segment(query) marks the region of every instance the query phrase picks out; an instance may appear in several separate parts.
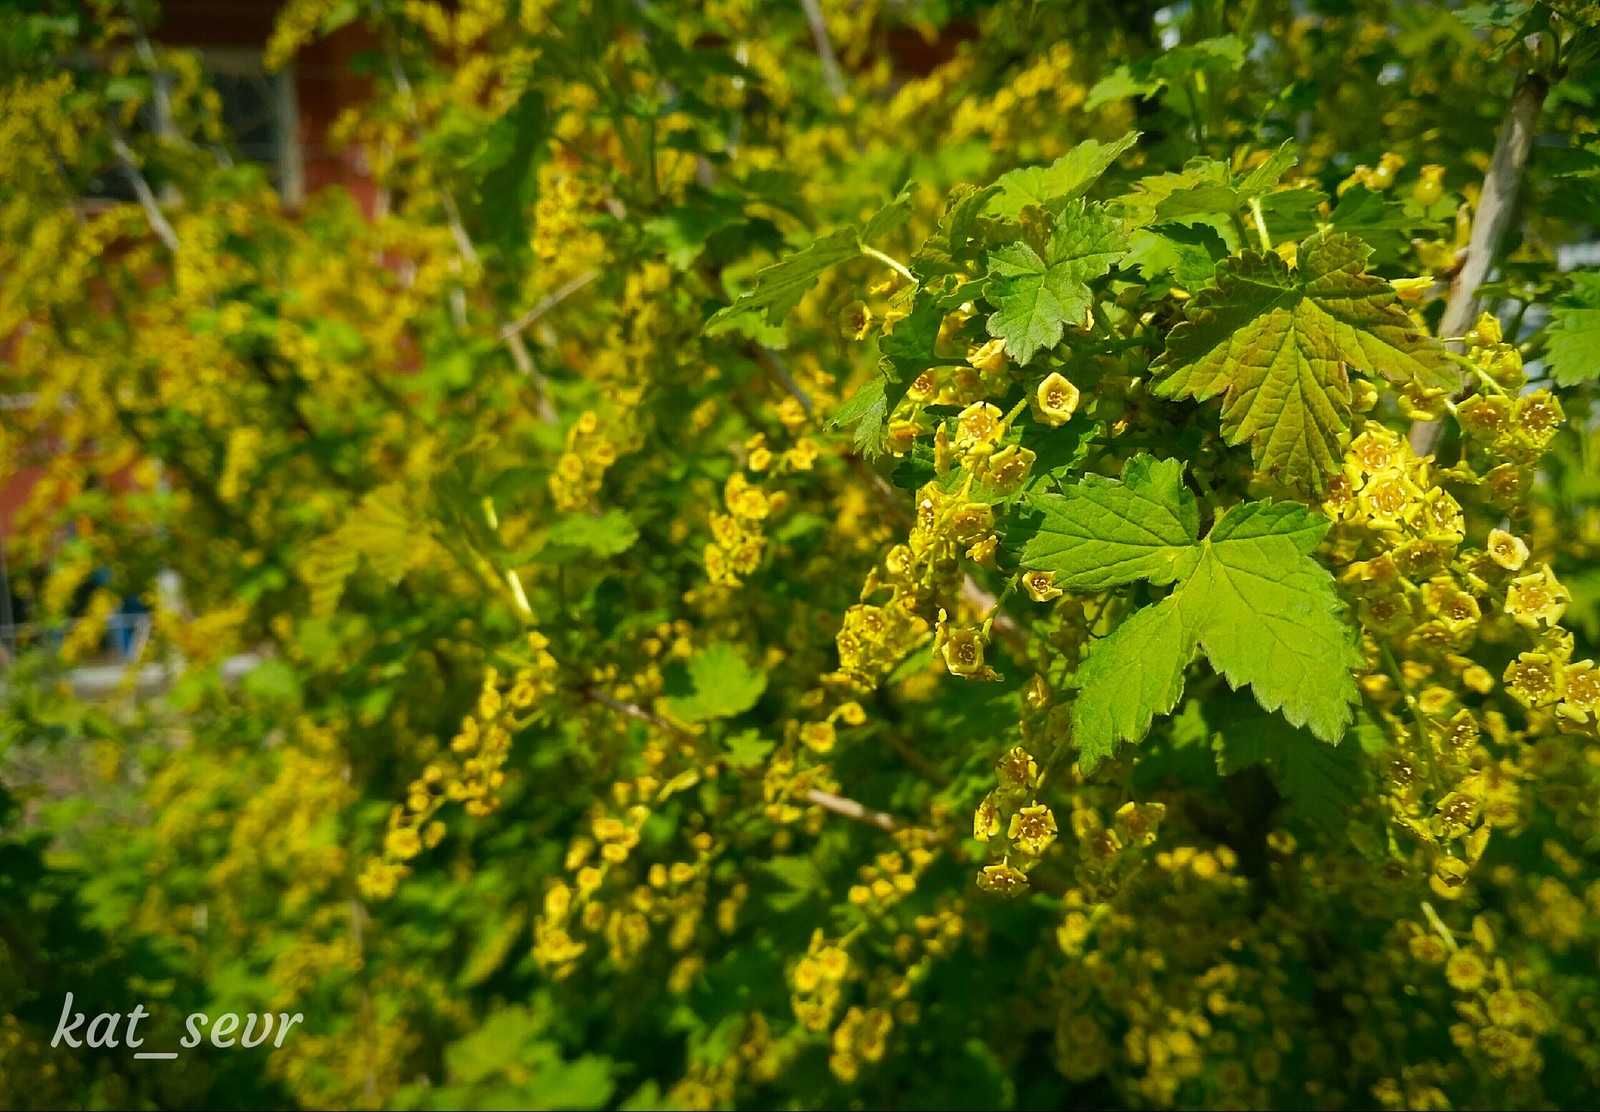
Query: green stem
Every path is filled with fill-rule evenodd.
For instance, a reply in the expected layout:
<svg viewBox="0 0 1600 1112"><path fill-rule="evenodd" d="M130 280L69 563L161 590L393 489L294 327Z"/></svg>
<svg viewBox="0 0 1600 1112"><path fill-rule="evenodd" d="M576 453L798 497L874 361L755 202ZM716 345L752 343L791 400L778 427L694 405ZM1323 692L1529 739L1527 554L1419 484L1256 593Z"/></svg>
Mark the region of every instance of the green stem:
<svg viewBox="0 0 1600 1112"><path fill-rule="evenodd" d="M1273 250L1272 242L1265 223L1263 211L1259 197L1252 197L1249 203L1256 231L1257 231L1263 254L1271 254Z"/></svg>
<svg viewBox="0 0 1600 1112"><path fill-rule="evenodd" d="M902 263L890 256L870 246L860 245L860 250L862 254L876 259L886 264L901 275L914 286L920 285L912 272Z"/></svg>
<svg viewBox="0 0 1600 1112"><path fill-rule="evenodd" d="M1438 785L1431 738L1426 719L1392 651L1386 646L1379 644L1379 650L1387 671L1396 684L1413 717L1413 722L1418 733L1417 742L1427 766L1429 785L1437 791Z"/></svg>

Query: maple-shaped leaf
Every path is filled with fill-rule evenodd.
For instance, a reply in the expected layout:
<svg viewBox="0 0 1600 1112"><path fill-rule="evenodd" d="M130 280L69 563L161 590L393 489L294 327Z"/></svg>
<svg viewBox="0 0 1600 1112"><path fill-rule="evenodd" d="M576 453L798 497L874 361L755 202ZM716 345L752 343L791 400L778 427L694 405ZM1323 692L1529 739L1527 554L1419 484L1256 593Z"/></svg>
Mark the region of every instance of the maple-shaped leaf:
<svg viewBox="0 0 1600 1112"><path fill-rule="evenodd" d="M1083 772L1087 773L1113 754L1120 741L1137 741L1146 735L1155 716L1170 713L1184 691L1184 672L1197 653L1196 638L1180 609L1181 598L1175 595L1137 611L1105 637L1097 641L1075 675L1078 692L1072 708L1072 730Z"/></svg>
<svg viewBox="0 0 1600 1112"><path fill-rule="evenodd" d="M1039 526L1023 547L1022 560L1027 568L1055 572L1055 585L1067 591L1092 591L1145 579L1157 584L1172 582L1176 564L1196 543L1198 516L1194 496L1183 487L1183 464L1177 460L1158 461L1142 453L1126 461L1120 482L1093 475L1055 495L1039 497L1030 504L1041 513Z"/></svg>
<svg viewBox="0 0 1600 1112"><path fill-rule="evenodd" d="M856 229L849 227L818 238L805 248L758 272L750 289L742 293L729 305L720 310L706 322L705 331L711 335L738 316L762 310L769 325L779 325L825 272L835 265L860 256L861 248Z"/></svg>
<svg viewBox="0 0 1600 1112"><path fill-rule="evenodd" d="M1080 142L1048 167L1034 166L1019 168L1003 175L996 181L997 192L988 204L991 211L1000 216L1015 217L1029 204L1052 208L1083 195L1140 137L1140 132L1130 131L1117 140L1107 143L1091 139Z"/></svg>
<svg viewBox="0 0 1600 1112"><path fill-rule="evenodd" d="M1255 467L1289 486L1320 491L1342 460L1340 437L1348 428L1351 396L1348 370L1380 374L1397 385L1415 381L1429 390L1452 391L1460 381L1443 345L1418 327L1400 305L1394 289L1381 278L1365 273L1368 246L1342 233L1323 233L1306 240L1299 249L1299 267L1291 269L1281 257L1248 251L1217 266L1217 284L1200 292L1187 306L1187 320L1173 329L1157 364L1156 392L1163 397L1205 400L1223 394L1222 426L1229 444L1250 443Z"/></svg>
<svg viewBox="0 0 1600 1112"><path fill-rule="evenodd" d="M759 271L755 276L752 286L707 320L702 332L713 335L735 324L740 318L761 310L770 326L778 326L826 271L839 264L861 256L868 251L871 241L897 229L909 219L911 212L911 186L909 182L894 198L875 213L862 231L853 226L840 229L816 239L804 248Z"/></svg>
<svg viewBox="0 0 1600 1112"><path fill-rule="evenodd" d="M1363 745L1350 743L1332 746L1322 744L1304 730L1291 725L1279 714L1267 711L1239 692L1205 700L1201 708L1207 728L1215 733L1212 742L1219 774L1232 775L1252 765L1265 766L1278 790L1302 819L1332 834L1342 834L1350 809L1366 795L1370 779Z"/></svg>
<svg viewBox="0 0 1600 1112"><path fill-rule="evenodd" d="M357 506L351 509L338 529L314 542L298 570L311 591L311 612L319 618L332 615L350 577L356 572L361 557L365 557L370 568L391 584L435 554L437 545L424 526L417 523L407 509L404 488L398 484L390 484L368 492Z"/></svg>
<svg viewBox="0 0 1600 1112"><path fill-rule="evenodd" d="M1551 322L1547 330L1548 344L1547 358L1554 379L1558 385L1565 387L1600 378L1600 273L1582 273L1574 276L1574 287L1551 312Z"/></svg>
<svg viewBox="0 0 1600 1112"><path fill-rule="evenodd" d="M984 296L997 308L987 321L989 335L1005 340L1008 354L1021 363L1027 363L1037 351L1054 347L1061 340L1065 325L1087 328L1094 296L1087 283L1105 274L1126 247L1117 223L1100 209L1078 201L1069 204L1057 217L1043 259L1033 247L1021 241L1000 246L988 254L989 281Z"/></svg>
<svg viewBox="0 0 1600 1112"><path fill-rule="evenodd" d="M745 663L735 647L719 641L694 654L688 662L688 677L693 689L692 694L668 697L663 701L674 716L689 723L737 716L752 708L766 689L766 674Z"/></svg>
<svg viewBox="0 0 1600 1112"><path fill-rule="evenodd" d="M1113 753L1120 742L1142 739L1155 715L1169 713L1181 695L1185 667L1202 651L1233 688L1249 687L1257 703L1329 743L1338 741L1349 723L1356 690L1351 670L1363 664L1343 615L1331 574L1310 555L1328 527L1327 519L1295 503L1249 502L1228 509L1203 539L1195 540L1196 510L1193 497L1181 484L1182 464L1139 456L1129 461L1120 482L1093 476L1061 495L1040 495L1031 500L1044 522L1022 551L1023 567L1054 571L1069 589L1098 589L1139 579L1176 585L1165 600L1136 612L1093 646L1074 678L1079 692L1073 709L1073 735L1085 772Z"/></svg>

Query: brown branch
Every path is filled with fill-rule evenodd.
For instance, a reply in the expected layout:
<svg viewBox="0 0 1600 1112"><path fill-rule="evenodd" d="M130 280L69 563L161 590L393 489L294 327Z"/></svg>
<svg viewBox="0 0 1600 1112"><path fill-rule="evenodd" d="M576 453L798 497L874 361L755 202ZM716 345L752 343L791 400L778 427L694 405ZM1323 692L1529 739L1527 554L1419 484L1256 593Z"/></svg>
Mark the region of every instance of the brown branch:
<svg viewBox="0 0 1600 1112"><path fill-rule="evenodd" d="M1543 74L1525 74L1518 84L1501 127L1473 220L1471 235L1464 262L1452 282L1439 335L1453 341L1451 347L1458 352L1465 347L1458 339L1472 327L1481 309L1477 291L1488 276L1504 236L1511 223L1522 178L1531 151L1548 86ZM1408 439L1414 452L1420 456L1432 455L1445 429L1443 419L1413 422Z"/></svg>
<svg viewBox="0 0 1600 1112"><path fill-rule="evenodd" d="M835 102L843 100L847 92L840 64L832 45L824 14L818 0L800 0L813 37L823 72L824 82Z"/></svg>
<svg viewBox="0 0 1600 1112"><path fill-rule="evenodd" d="M152 229L169 251L176 253L180 250L180 243L174 229L160 208L156 198L147 180L139 169L133 152L126 142L114 121L107 121L112 137L112 148L121 169L134 191L136 198Z"/></svg>
<svg viewBox="0 0 1600 1112"><path fill-rule="evenodd" d="M599 274L595 271L587 271L569 281L540 300L535 306L522 316L502 328L499 333L502 340L508 341L514 336L524 332L554 307L592 282Z"/></svg>
<svg viewBox="0 0 1600 1112"><path fill-rule="evenodd" d="M905 828L901 822L889 814L867 808L857 801L818 789L811 789L803 793L802 799L840 816L893 833Z"/></svg>

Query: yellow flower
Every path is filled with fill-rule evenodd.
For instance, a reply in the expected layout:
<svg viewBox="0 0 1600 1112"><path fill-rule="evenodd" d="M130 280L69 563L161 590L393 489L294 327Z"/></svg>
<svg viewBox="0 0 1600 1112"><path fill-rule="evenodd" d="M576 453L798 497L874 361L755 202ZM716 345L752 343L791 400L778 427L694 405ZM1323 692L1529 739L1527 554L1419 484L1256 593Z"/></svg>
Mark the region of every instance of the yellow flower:
<svg viewBox="0 0 1600 1112"><path fill-rule="evenodd" d="M1461 992L1474 992L1483 984L1487 974L1487 967L1482 957L1472 947L1463 947L1451 956L1446 965L1446 977L1452 987Z"/></svg>
<svg viewBox="0 0 1600 1112"><path fill-rule="evenodd" d="M873 316L869 307L859 300L855 300L848 305L839 313L839 324L841 332L846 338L856 341L862 340L871 328Z"/></svg>
<svg viewBox="0 0 1600 1112"><path fill-rule="evenodd" d="M385 840L385 851L390 857L407 860L416 856L422 851L422 840L416 829L408 826L402 826L389 830Z"/></svg>
<svg viewBox="0 0 1600 1112"><path fill-rule="evenodd" d="M1053 426L1059 426L1072 418L1079 404L1081 395L1077 387L1058 372L1052 372L1041 381L1032 398L1034 415L1044 423Z"/></svg>
<svg viewBox="0 0 1600 1112"><path fill-rule="evenodd" d="M1563 700L1555 712L1562 717L1580 723L1587 722L1600 708L1600 671L1590 659L1565 666L1563 677Z"/></svg>
<svg viewBox="0 0 1600 1112"><path fill-rule="evenodd" d="M1005 341L1001 339L992 339L972 352L968 358L968 364L983 373L995 373L1003 368L1005 361Z"/></svg>
<svg viewBox="0 0 1600 1112"><path fill-rule="evenodd" d="M1007 837L1025 852L1033 856L1039 856L1055 840L1058 828L1055 817L1047 806L1035 803L1020 810L1012 816Z"/></svg>
<svg viewBox="0 0 1600 1112"><path fill-rule="evenodd" d="M1062 596L1063 591L1054 585L1054 573L1047 571L1029 571L1022 576L1022 584L1029 597L1036 602L1047 602Z"/></svg>
<svg viewBox="0 0 1600 1112"><path fill-rule="evenodd" d="M1008 491L1020 486L1027 477L1036 458L1036 454L1031 450L1014 444L1009 445L993 455L989 462L988 477L991 483L1002 491Z"/></svg>
<svg viewBox="0 0 1600 1112"><path fill-rule="evenodd" d="M1027 881L1024 874L1005 863L987 865L978 873L977 884L980 889L1003 896L1010 896L1019 894L1027 888Z"/></svg>
<svg viewBox="0 0 1600 1112"><path fill-rule="evenodd" d="M973 836L978 840L987 842L1000 831L1000 819L996 802L992 793L979 804L974 813Z"/></svg>
<svg viewBox="0 0 1600 1112"><path fill-rule="evenodd" d="M970 676L979 672L984 666L984 645L974 629L960 629L951 633L943 645L942 654L949 672L958 676Z"/></svg>
<svg viewBox="0 0 1600 1112"><path fill-rule="evenodd" d="M1514 429L1535 447L1541 449L1548 445L1564 419L1564 414L1558 399L1548 389L1541 389L1518 398L1513 405L1511 419Z"/></svg>
<svg viewBox="0 0 1600 1112"><path fill-rule="evenodd" d="M1518 577L1513 580L1508 590L1505 609L1519 624L1536 629L1542 621L1546 626L1554 626L1559 620L1571 595L1555 577L1548 565L1540 565L1539 571Z"/></svg>
<svg viewBox="0 0 1600 1112"><path fill-rule="evenodd" d="M1559 665L1550 654L1539 652L1524 652L1507 666L1503 679L1509 693L1526 707L1547 706L1561 698L1563 677Z"/></svg>
<svg viewBox="0 0 1600 1112"><path fill-rule="evenodd" d="M1373 473L1358 493L1358 505L1367 517L1378 523L1387 524L1397 522L1410 505L1421 499L1423 493L1405 473L1396 468Z"/></svg>
<svg viewBox="0 0 1600 1112"><path fill-rule="evenodd" d="M822 976L826 980L836 982L842 980L848 971L850 963L849 958L845 951L835 946L823 947L815 956Z"/></svg>
<svg viewBox="0 0 1600 1112"><path fill-rule="evenodd" d="M1356 465L1358 477L1363 477L1395 468L1403 457L1403 443L1398 435L1380 424L1369 422L1363 432L1352 442L1347 458Z"/></svg>
<svg viewBox="0 0 1600 1112"><path fill-rule="evenodd" d="M1494 561L1507 570L1516 571L1523 567L1529 554L1528 546L1519 538L1505 531L1495 528L1489 533L1487 544L1487 552Z"/></svg>
<svg viewBox="0 0 1600 1112"><path fill-rule="evenodd" d="M819 963L808 957L801 959L794 971L793 982L795 990L799 993L808 995L816 990L822 978L822 971Z"/></svg>
<svg viewBox="0 0 1600 1112"><path fill-rule="evenodd" d="M835 729L829 721L816 721L805 724L800 730L800 740L810 748L820 753L830 752L835 743Z"/></svg>
<svg viewBox="0 0 1600 1112"><path fill-rule="evenodd" d="M992 447L1002 433L1001 422L1003 415L999 408L988 402L979 401L971 404L958 415L956 444L963 449L981 451Z"/></svg>
<svg viewBox="0 0 1600 1112"><path fill-rule="evenodd" d="M1037 783L1038 769L1034 759L1022 746L1016 746L1001 756L996 765L996 774L997 780L1002 788L1032 787Z"/></svg>

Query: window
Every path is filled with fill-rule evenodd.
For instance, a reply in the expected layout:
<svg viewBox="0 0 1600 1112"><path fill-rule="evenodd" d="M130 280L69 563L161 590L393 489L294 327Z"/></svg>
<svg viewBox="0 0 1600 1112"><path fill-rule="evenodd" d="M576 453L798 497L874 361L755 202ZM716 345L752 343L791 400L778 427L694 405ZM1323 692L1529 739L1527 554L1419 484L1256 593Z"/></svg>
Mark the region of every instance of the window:
<svg viewBox="0 0 1600 1112"><path fill-rule="evenodd" d="M303 195L303 169L297 135L298 115L292 71L288 67L275 73L267 73L258 50L203 49L201 53L204 66L221 101L223 118L238 157L265 165L278 192L287 204L297 204Z"/></svg>
<svg viewBox="0 0 1600 1112"><path fill-rule="evenodd" d="M222 118L229 136L228 156L262 164L286 205L297 205L303 196L303 163L298 141L298 116L292 68L270 73L263 66L261 51L247 48L199 48L199 54L208 77L221 102ZM133 188L119 168L110 166L92 180L88 190L90 199L135 200ZM143 133L157 131L162 125L152 104L145 104L130 130ZM96 65L95 59L83 54L68 64L85 72Z"/></svg>

